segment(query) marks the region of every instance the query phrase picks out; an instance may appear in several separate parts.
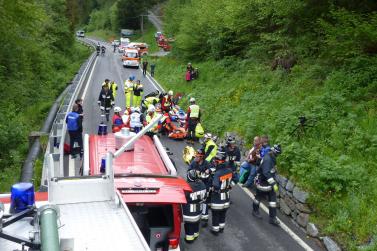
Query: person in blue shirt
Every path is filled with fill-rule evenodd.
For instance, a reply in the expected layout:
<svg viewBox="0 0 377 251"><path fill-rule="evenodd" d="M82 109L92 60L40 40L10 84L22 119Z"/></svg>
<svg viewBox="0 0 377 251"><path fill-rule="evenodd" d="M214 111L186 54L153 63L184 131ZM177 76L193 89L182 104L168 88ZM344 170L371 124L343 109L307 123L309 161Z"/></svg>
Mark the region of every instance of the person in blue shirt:
<svg viewBox="0 0 377 251"><path fill-rule="evenodd" d="M261 140L262 146L260 150L260 157L263 158L269 151L270 153L271 148L269 144L269 137L266 135L265 135L261 137Z"/></svg>
<svg viewBox="0 0 377 251"><path fill-rule="evenodd" d="M67 128L70 138L70 154L74 157L76 157L79 152L80 156L81 154L83 142L82 137L82 120L80 114L78 113L79 109L78 105L74 103L72 110L72 112L68 113L66 119ZM78 151L75 151L75 142L77 142L78 146Z"/></svg>

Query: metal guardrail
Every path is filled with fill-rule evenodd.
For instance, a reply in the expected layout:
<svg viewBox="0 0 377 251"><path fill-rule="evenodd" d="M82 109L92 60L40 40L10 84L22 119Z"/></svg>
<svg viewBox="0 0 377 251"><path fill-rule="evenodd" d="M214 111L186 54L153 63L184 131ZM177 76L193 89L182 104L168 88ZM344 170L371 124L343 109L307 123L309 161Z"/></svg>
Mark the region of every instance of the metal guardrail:
<svg viewBox="0 0 377 251"><path fill-rule="evenodd" d="M43 164L43 168L41 182L41 190L46 190L48 181L50 177L59 177L64 176L64 143L66 142L67 130L65 120L66 116L72 109L72 107L80 92L86 79L88 73L96 59L96 52L93 52L89 58L82 65L70 84L67 88L67 92L64 97L61 103L52 126L49 136L49 139L46 150ZM85 39L83 39L78 41L88 46L95 47L95 42Z"/></svg>

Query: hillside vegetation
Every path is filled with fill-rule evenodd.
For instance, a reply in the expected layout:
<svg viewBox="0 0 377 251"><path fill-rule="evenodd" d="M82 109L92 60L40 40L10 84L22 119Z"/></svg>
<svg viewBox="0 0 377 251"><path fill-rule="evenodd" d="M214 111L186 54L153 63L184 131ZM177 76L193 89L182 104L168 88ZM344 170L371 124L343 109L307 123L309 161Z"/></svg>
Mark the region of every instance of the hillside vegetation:
<svg viewBox="0 0 377 251"><path fill-rule="evenodd" d="M196 98L204 111L203 119L205 128L214 133L221 134L226 131L237 131L250 143L254 135L269 134L274 142L282 144L283 152L278 161L279 171L295 181L302 187L311 192L310 204L315 211L311 220L319 224L323 233L332 235L348 250L354 250L359 245L366 244L377 236L377 199L377 89L377 2L373 1L289 0L268 0L264 1L250 0L217 0L171 0L166 3L164 20L165 32L175 37L173 54L167 58L157 59L156 78L167 87ZM186 63L190 61L200 69L200 79L186 84L184 78ZM299 126L299 116L305 116L307 120L305 128Z"/></svg>
<svg viewBox="0 0 377 251"><path fill-rule="evenodd" d="M9 193L11 185L19 180L21 168L28 149L28 134L34 130L39 130L52 103L72 78L82 62L88 57L90 51L86 48L75 42L73 25L68 16L61 13L68 13L65 0L54 0L24 1L18 0L12 1L0 0L0 82L2 91L0 97L0 191Z"/></svg>

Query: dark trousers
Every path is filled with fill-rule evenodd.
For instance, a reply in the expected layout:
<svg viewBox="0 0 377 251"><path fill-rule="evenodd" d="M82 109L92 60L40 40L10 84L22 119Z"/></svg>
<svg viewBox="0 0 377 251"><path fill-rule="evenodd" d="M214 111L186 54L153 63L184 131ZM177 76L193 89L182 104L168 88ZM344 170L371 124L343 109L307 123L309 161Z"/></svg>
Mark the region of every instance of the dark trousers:
<svg viewBox="0 0 377 251"><path fill-rule="evenodd" d="M209 208L209 204L211 200L211 194L212 193L208 192L208 188L207 190L207 197L205 201L204 203L203 201L202 208L202 218L201 216L202 221L208 221L209 217L209 212L208 214Z"/></svg>
<svg viewBox="0 0 377 251"><path fill-rule="evenodd" d="M151 69L151 73L150 73L153 78L154 76L154 70L152 71Z"/></svg>
<svg viewBox="0 0 377 251"><path fill-rule="evenodd" d="M147 69L145 68L143 68L143 74L145 77Z"/></svg>
<svg viewBox="0 0 377 251"><path fill-rule="evenodd" d="M271 218L275 218L277 213L276 206L276 194L274 190L273 189L270 191L261 191L257 189L256 192L255 200L253 202L253 210L258 212L261 199L265 198L266 196L268 197L269 205L269 217Z"/></svg>
<svg viewBox="0 0 377 251"><path fill-rule="evenodd" d="M200 221L196 221L198 222L186 222L184 223L185 235L186 240L190 241L194 240L194 238L198 236L199 232L199 225Z"/></svg>
<svg viewBox="0 0 377 251"><path fill-rule="evenodd" d="M188 139L196 141L195 130L198 123L198 120L196 119L189 119L188 124Z"/></svg>
<svg viewBox="0 0 377 251"><path fill-rule="evenodd" d="M212 230L219 233L220 229L224 229L225 225L226 215L227 209L222 209L224 210L212 210Z"/></svg>
<svg viewBox="0 0 377 251"><path fill-rule="evenodd" d="M70 152L72 155L76 154L81 153L83 143L82 134L80 131L69 131L70 141ZM74 144L76 142L77 142L79 146L77 151L75 151Z"/></svg>

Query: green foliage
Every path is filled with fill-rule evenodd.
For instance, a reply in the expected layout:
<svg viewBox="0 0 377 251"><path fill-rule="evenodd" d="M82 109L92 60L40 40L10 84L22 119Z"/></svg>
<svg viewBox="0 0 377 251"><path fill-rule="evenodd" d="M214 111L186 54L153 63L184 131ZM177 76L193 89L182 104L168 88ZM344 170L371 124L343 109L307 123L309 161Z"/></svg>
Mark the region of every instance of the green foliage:
<svg viewBox="0 0 377 251"><path fill-rule="evenodd" d="M0 191L9 191L10 185L18 180L21 167L28 149L28 135L30 131L39 130L52 102L62 90L89 53L88 49L74 43L74 34L71 30L72 24L64 14L66 10L65 0L41 0L39 1L0 1L0 41L1 45L0 52L0 83L3 91L0 95L0 141Z"/></svg>
<svg viewBox="0 0 377 251"><path fill-rule="evenodd" d="M319 224L324 233L334 236L348 251L368 242L377 232L375 210L376 206L377 154L377 62L376 9L376 4L372 1L353 2L347 1L289 1L283 0L253 1L169 0L165 9L165 26L168 33L176 38L172 57L157 59L155 76L166 88L185 93L182 105L187 106L187 97L194 96L203 110L203 124L205 129L220 135L226 131L237 131L250 142L255 135L269 134L273 143L278 142L283 145L283 153L279 159L279 170L311 193L310 203L315 210L313 220ZM200 79L188 83L184 80L185 66L188 60L193 61L194 67L199 67ZM279 67L271 72L271 62L277 59L285 60L295 57L297 64L290 66L288 72ZM302 115L306 116L311 127L301 128L292 133L298 125L298 118ZM202 15L203 8L212 15Z"/></svg>

